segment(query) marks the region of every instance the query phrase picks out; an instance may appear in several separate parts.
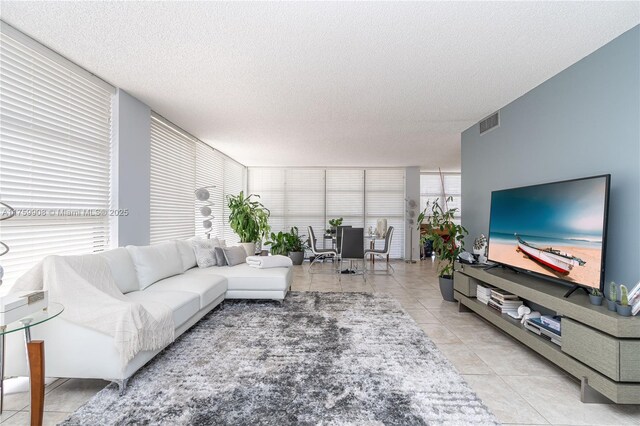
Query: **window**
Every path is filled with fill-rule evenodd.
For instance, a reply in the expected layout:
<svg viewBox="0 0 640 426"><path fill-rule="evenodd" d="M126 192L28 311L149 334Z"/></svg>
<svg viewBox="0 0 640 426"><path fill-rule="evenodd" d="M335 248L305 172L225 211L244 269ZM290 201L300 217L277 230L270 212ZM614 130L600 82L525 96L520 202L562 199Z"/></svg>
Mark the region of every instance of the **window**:
<svg viewBox="0 0 640 426"><path fill-rule="evenodd" d="M390 256L394 258L403 258L404 248L405 224L404 212L405 214L405 175L403 169L367 169L365 177L365 233L370 225L375 231L378 219L387 219L387 225L395 227L391 246Z"/></svg>
<svg viewBox="0 0 640 426"><path fill-rule="evenodd" d="M111 167L111 107L113 88L3 23L0 47L0 199L17 210L17 215L12 219L0 222L0 240L10 246L10 252L0 258L5 271L5 284L9 284L47 255L73 255L100 252L110 247Z"/></svg>
<svg viewBox="0 0 640 426"><path fill-rule="evenodd" d="M293 226L297 226L302 234L306 234L307 225L313 226L319 245L323 244L321 237L328 225L328 219L343 217L345 226L364 227L366 232L369 225L375 228L378 218L386 218L389 226L395 227L391 256L395 258L402 258L404 251L404 206L405 180L404 169L335 169L313 168L249 168L248 192L260 195L262 201L271 212L270 221L273 231L287 231Z"/></svg>
<svg viewBox="0 0 640 426"><path fill-rule="evenodd" d="M441 207L445 208L444 202L449 196L453 197L452 201L447 202L447 208L458 208L454 221L459 224L461 211L461 177L460 173L442 173L442 178L440 173L428 173L422 172L420 178L420 206L421 212L425 208L428 202L432 203L437 199Z"/></svg>
<svg viewBox="0 0 640 426"><path fill-rule="evenodd" d="M150 243L153 244L167 240L188 238L195 235L194 221L195 191L195 177L196 141L171 124L154 115L151 121L150 215Z"/></svg>

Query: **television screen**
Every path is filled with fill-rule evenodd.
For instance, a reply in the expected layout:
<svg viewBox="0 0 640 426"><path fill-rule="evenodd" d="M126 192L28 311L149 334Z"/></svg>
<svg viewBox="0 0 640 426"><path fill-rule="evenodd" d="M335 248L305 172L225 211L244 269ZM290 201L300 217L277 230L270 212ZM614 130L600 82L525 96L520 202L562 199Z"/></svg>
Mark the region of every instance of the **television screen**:
<svg viewBox="0 0 640 426"><path fill-rule="evenodd" d="M603 280L607 209L610 175L587 178L518 188L492 191L488 253L489 260L587 287L602 288Z"/></svg>

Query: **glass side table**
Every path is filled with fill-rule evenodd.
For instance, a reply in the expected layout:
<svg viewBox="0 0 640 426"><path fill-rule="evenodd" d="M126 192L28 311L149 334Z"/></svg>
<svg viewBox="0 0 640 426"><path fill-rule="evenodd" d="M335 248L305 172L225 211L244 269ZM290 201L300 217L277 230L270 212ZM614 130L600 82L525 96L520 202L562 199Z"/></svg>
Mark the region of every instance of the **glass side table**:
<svg viewBox="0 0 640 426"><path fill-rule="evenodd" d="M22 318L14 322L0 327L0 413L2 413L4 388L3 384L4 378L5 335L13 332L24 331L25 340L28 357L30 375L31 425L42 425L44 405L44 381L45 377L44 368L44 341L40 340L31 340L30 328L57 317L65 310L62 304L51 302L45 310L40 310Z"/></svg>

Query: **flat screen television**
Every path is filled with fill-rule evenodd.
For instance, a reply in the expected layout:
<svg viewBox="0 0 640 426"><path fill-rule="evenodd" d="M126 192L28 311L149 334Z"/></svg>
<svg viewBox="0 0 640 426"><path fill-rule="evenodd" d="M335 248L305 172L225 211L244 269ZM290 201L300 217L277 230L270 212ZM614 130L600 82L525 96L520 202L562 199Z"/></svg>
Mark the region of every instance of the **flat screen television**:
<svg viewBox="0 0 640 426"><path fill-rule="evenodd" d="M491 196L490 225L488 247L488 259L499 264L538 274L576 286L603 289L610 174L579 179L494 191Z"/></svg>

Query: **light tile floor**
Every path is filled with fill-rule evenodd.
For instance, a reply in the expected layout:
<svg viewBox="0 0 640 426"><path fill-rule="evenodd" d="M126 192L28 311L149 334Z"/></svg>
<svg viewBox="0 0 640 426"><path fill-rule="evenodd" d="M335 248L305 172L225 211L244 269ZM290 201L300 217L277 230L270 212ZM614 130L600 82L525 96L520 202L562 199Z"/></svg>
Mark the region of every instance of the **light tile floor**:
<svg viewBox="0 0 640 426"><path fill-rule="evenodd" d="M377 292L392 294L457 369L503 424L534 425L640 425L640 406L624 406L600 404L582 404L579 399L580 389L577 381L533 352L472 313L458 313L456 304L443 301L440 295L434 264L428 260L412 264L393 262L396 272L393 276L369 275L366 284L361 276L339 276L331 274L308 274L308 264L294 269L293 291L346 292ZM46 390L45 425L59 423L108 383L100 380L60 379L48 385ZM3 425L27 425L29 418L28 393L17 393L5 396L5 410L0 419ZM333 266L329 264L320 265L322 272L327 272ZM382 268L384 263L376 261L376 267Z"/></svg>

